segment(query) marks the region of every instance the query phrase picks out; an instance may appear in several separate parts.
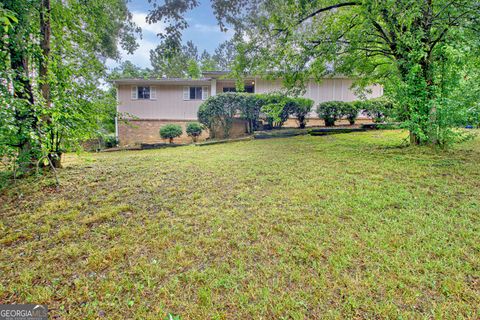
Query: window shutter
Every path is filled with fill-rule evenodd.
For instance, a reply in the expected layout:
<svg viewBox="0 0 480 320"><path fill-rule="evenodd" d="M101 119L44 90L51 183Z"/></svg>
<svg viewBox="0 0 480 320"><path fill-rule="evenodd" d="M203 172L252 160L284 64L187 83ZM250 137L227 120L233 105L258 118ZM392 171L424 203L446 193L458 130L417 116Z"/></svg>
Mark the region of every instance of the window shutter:
<svg viewBox="0 0 480 320"><path fill-rule="evenodd" d="M202 100L206 100L208 97L208 88L209 87L205 86L203 87L202 88Z"/></svg>
<svg viewBox="0 0 480 320"><path fill-rule="evenodd" d="M157 96L156 98L156 87L150 87L150 100L156 100Z"/></svg>
<svg viewBox="0 0 480 320"><path fill-rule="evenodd" d="M132 86L131 89L131 99L133 100L137 100L138 98L138 90L137 86Z"/></svg>
<svg viewBox="0 0 480 320"><path fill-rule="evenodd" d="M186 85L183 89L183 100L190 100L190 88L187 86Z"/></svg>

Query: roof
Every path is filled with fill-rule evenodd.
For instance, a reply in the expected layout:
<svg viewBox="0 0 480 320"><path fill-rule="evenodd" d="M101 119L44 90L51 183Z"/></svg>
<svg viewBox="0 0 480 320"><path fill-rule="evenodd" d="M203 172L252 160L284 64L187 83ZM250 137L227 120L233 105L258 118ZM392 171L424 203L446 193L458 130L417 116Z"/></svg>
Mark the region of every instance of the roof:
<svg viewBox="0 0 480 320"><path fill-rule="evenodd" d="M229 80L234 81L234 79L228 78L222 78L222 76L229 75L231 71L225 70L214 70L210 71L206 71L202 72L203 77L198 79L186 78L131 78L111 80L113 84L157 84L161 85L162 84L166 85L170 84L175 85L207 85L211 84L211 79L219 79L227 81ZM349 78L345 76L340 74L339 74L333 74L324 78ZM256 79L252 76L248 76L243 79L247 81Z"/></svg>
<svg viewBox="0 0 480 320"><path fill-rule="evenodd" d="M177 85L188 85L203 84L207 85L210 84L211 78L190 79L186 78L127 78L123 79L118 79L112 80L112 84L142 84L146 83L151 84L162 84L166 85L170 84Z"/></svg>

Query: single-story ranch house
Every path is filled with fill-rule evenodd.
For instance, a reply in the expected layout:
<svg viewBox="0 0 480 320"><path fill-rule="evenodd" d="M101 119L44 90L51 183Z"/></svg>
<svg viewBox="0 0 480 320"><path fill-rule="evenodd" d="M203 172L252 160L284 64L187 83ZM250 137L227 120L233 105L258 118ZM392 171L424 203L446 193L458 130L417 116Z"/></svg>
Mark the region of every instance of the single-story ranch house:
<svg viewBox="0 0 480 320"><path fill-rule="evenodd" d="M122 115L122 121L116 121L116 135L121 146L143 143L156 143L165 142L160 138L159 130L163 125L171 123L181 125L185 131L186 123L197 120L197 112L201 103L209 97L219 93L235 91L235 81L231 79L226 79L227 72L219 71L213 72L204 72L202 78L196 79L163 78L159 79L121 79L113 81L117 89L117 112ZM353 80L345 77L335 76L323 79L320 83L312 80L308 83L304 97L314 100L315 106L321 102L337 100L338 101L352 101L358 99L350 88ZM245 91L252 93L267 93L281 90L282 84L281 80L265 80L258 77L250 77L245 79ZM372 98L383 96L383 88L377 85L370 88L371 92L367 97ZM243 125L234 125L230 133L234 136L240 136L245 134L245 129ZM309 116L308 125L322 125L323 121L319 120L314 111ZM186 142L191 140L184 134L182 137L177 138L174 142ZM295 126L295 119L288 120L285 126ZM199 139L205 139L209 135L206 131Z"/></svg>

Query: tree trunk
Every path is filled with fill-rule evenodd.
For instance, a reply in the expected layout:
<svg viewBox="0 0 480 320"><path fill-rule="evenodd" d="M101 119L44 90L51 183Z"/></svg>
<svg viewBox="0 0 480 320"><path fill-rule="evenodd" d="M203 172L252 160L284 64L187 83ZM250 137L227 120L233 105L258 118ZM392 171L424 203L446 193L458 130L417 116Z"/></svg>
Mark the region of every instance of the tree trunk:
<svg viewBox="0 0 480 320"><path fill-rule="evenodd" d="M55 169L56 168L62 168L61 159L62 154L61 152L58 152L54 153L50 153L48 156L49 160Z"/></svg>
<svg viewBox="0 0 480 320"><path fill-rule="evenodd" d="M40 13L40 27L41 37L40 44L42 51L42 55L40 61L39 75L40 77L40 90L45 103L47 108L51 107L50 90L48 75L48 71L50 56L50 39L51 33L50 14L51 10L50 5L50 0L42 0L41 4Z"/></svg>
<svg viewBox="0 0 480 320"><path fill-rule="evenodd" d="M420 143L420 141L418 137L414 132L410 131L409 133L410 143L412 145L419 145Z"/></svg>
<svg viewBox="0 0 480 320"><path fill-rule="evenodd" d="M15 110L15 119L16 125L21 131L23 127L28 131L35 129L37 125L37 121L34 112L34 97L31 82L29 76L29 68L26 50L21 44L20 46L21 41L18 38L7 45L8 50L11 62L11 67L14 72L13 83L13 94L15 98L26 102L24 107ZM24 171L28 168L32 167L34 163L36 163L37 156L34 152L32 144L29 137L26 135L19 135L20 139L15 147L18 147L19 153L19 170Z"/></svg>
<svg viewBox="0 0 480 320"><path fill-rule="evenodd" d="M41 33L40 45L42 52L39 69L40 89L45 105L47 109L51 108L51 93L49 81L49 66L51 51L51 7L50 0L41 0L40 13L40 35ZM59 146L55 146L55 133L52 127L52 121L51 116L47 115L42 120L46 123L48 131L53 138L52 145L49 146L49 158L52 164L56 168L61 168L61 152L57 151Z"/></svg>

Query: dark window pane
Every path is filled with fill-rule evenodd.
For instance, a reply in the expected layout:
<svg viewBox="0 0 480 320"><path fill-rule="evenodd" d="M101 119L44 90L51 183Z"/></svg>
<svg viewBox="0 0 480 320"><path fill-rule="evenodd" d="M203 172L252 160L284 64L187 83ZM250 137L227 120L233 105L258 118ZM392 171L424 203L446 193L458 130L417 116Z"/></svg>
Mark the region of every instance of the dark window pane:
<svg viewBox="0 0 480 320"><path fill-rule="evenodd" d="M202 87L190 87L190 100L201 100L202 98Z"/></svg>
<svg viewBox="0 0 480 320"><path fill-rule="evenodd" d="M195 97L195 92L194 87L190 87L189 90L189 97L190 99L194 99Z"/></svg>
<svg viewBox="0 0 480 320"><path fill-rule="evenodd" d="M150 99L150 87L138 87L138 99Z"/></svg>
<svg viewBox="0 0 480 320"><path fill-rule="evenodd" d="M245 86L245 92L250 93L254 93L254 87L252 86Z"/></svg>
<svg viewBox="0 0 480 320"><path fill-rule="evenodd" d="M224 93L231 92L236 92L236 89L233 87L224 87L223 90Z"/></svg>

